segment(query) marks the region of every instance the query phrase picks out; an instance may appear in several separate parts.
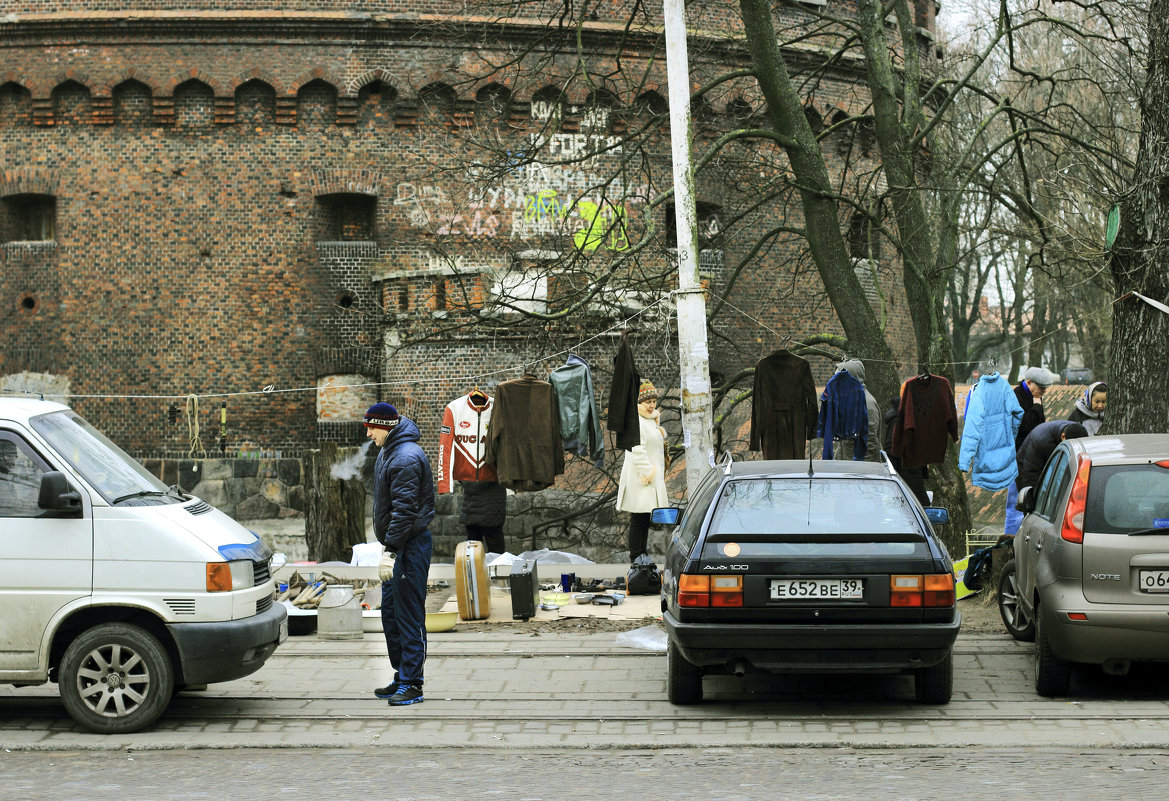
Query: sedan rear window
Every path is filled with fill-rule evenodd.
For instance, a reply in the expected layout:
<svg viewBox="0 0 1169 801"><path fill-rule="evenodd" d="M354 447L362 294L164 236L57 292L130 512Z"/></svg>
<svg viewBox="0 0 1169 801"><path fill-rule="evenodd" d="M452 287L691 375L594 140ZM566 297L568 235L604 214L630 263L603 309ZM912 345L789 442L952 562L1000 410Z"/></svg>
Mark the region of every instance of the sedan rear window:
<svg viewBox="0 0 1169 801"><path fill-rule="evenodd" d="M854 555L910 555L925 547L922 530L905 495L894 481L852 479L760 479L733 481L725 486L709 528L704 555L711 557L786 555L847 556Z"/></svg>
<svg viewBox="0 0 1169 801"><path fill-rule="evenodd" d="M1085 530L1101 533L1125 533L1154 528L1169 528L1169 470L1153 464L1134 465L1094 466L1090 474L1084 524Z"/></svg>

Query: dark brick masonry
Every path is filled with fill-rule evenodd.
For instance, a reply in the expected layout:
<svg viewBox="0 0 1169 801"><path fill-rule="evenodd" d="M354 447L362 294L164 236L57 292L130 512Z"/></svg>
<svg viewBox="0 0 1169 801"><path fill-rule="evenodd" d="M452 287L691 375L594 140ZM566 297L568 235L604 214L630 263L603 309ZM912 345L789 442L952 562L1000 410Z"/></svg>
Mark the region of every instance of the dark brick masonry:
<svg viewBox="0 0 1169 801"><path fill-rule="evenodd" d="M457 20L449 2L381 2L223 0L213 3L74 0L63 2L0 2L0 378L7 386L43 387L64 380L73 405L124 447L140 455L186 454L198 440L214 458L223 432L227 454L293 455L323 438L354 444L362 435L356 410L380 396L405 405L417 416L431 454L444 403L470 389L463 377L493 373L485 385L515 376L525 363L542 376L564 358L537 361L623 322L621 310L594 311L544 326L538 335L483 337L474 330L442 331L453 320L484 311L495 272L535 258L531 249L570 251L575 230L540 228L543 214L564 214L567 201L589 196L589 170L610 175L623 163L610 214L625 214L625 227L609 229L591 260L575 260L577 274L603 270L653 223L661 239L645 262L662 264L672 222L664 205L647 214L645 201L669 185L668 148L660 135L635 159L626 150L567 168L554 163L653 119L666 93L658 14L641 3L633 28L623 33L631 0L602 0L584 26L589 81L577 72L574 32L557 33L560 0L491 24L491 3L461 3ZM840 328L799 242L779 239L752 259L729 299L768 327L730 311L713 324L712 371L730 375L781 344L767 328L797 337ZM736 4L713 0L690 9L695 82L745 58L734 41ZM523 152L549 119L541 165L522 177L531 194L517 195L515 170L476 195L469 189L467 165L484 158L484 140ZM708 284L718 290L748 252L753 236L780 221L799 226L798 209L778 204L747 216L742 235L704 254ZM864 110L864 96L845 64L819 79L807 105L818 131ZM643 369L663 388L677 384L677 352L669 316L653 313L636 324ZM751 87L737 83L695 114L700 147L759 109ZM910 357L912 336L894 259L873 255L888 325L899 356ZM735 207L741 174L715 172L698 183L708 225L718 226L717 209ZM336 405L317 393L319 382L338 375L394 385L354 391ZM606 334L583 349L596 368L598 399L604 401L614 339ZM827 138L824 151L846 187L849 164L867 162L839 137ZM570 270L548 280L547 307L571 301L579 287ZM520 46L533 46L523 69L487 72L485 64ZM807 22L798 6L778 12L783 27ZM918 20L932 30L933 2L922 2ZM668 284L644 287L642 303L661 297ZM227 394L227 426L220 432L220 393ZM550 34L558 47L533 45Z"/></svg>

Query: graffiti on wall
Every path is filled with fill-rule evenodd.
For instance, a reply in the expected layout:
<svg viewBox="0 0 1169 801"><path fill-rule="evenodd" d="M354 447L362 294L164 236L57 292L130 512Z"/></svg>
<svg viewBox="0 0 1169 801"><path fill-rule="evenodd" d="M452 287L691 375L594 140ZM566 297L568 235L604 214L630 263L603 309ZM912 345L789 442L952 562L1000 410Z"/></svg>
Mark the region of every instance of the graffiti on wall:
<svg viewBox="0 0 1169 801"><path fill-rule="evenodd" d="M461 235L491 238L502 236L521 239L558 235L571 240L577 249L590 254L598 250L621 251L630 248L629 221L634 207L647 203L649 190L647 184L632 184L619 175L606 175L593 169L609 155L620 151L619 138L594 134L557 134L546 137L534 135L528 149L508 151L502 172L489 173L485 168L472 168L468 174L473 184L465 198L456 198L440 185L405 182L397 184L393 205L403 208L412 227L432 230L438 235Z"/></svg>

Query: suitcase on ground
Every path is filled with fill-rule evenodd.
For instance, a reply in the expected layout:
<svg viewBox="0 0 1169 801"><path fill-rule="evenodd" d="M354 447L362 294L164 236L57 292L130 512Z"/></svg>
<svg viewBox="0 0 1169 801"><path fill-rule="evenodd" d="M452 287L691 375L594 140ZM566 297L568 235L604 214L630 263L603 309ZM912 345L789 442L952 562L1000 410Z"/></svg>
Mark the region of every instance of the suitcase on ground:
<svg viewBox="0 0 1169 801"><path fill-rule="evenodd" d="M457 544L455 554L455 583L459 615L462 620L480 620L488 618L490 614L490 586L485 559L485 547L482 542L470 540Z"/></svg>
<svg viewBox="0 0 1169 801"><path fill-rule="evenodd" d="M539 602L539 583L536 564L535 560L528 559L513 564L509 578L510 593L513 619L526 621L535 615Z"/></svg>

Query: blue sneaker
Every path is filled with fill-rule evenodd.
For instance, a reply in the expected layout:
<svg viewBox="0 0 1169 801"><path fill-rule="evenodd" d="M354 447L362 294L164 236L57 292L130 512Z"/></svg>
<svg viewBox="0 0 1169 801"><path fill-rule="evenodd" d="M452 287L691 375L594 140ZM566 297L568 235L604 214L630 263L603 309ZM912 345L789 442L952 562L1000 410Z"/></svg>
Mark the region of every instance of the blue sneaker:
<svg viewBox="0 0 1169 801"><path fill-rule="evenodd" d="M401 683L399 679L395 678L396 679L387 686L375 689L374 693L377 698L383 699L387 699L393 696L399 690Z"/></svg>
<svg viewBox="0 0 1169 801"><path fill-rule="evenodd" d="M423 692L421 687L416 685L400 685L397 690L388 700L388 704L392 706L401 706L424 702Z"/></svg>

